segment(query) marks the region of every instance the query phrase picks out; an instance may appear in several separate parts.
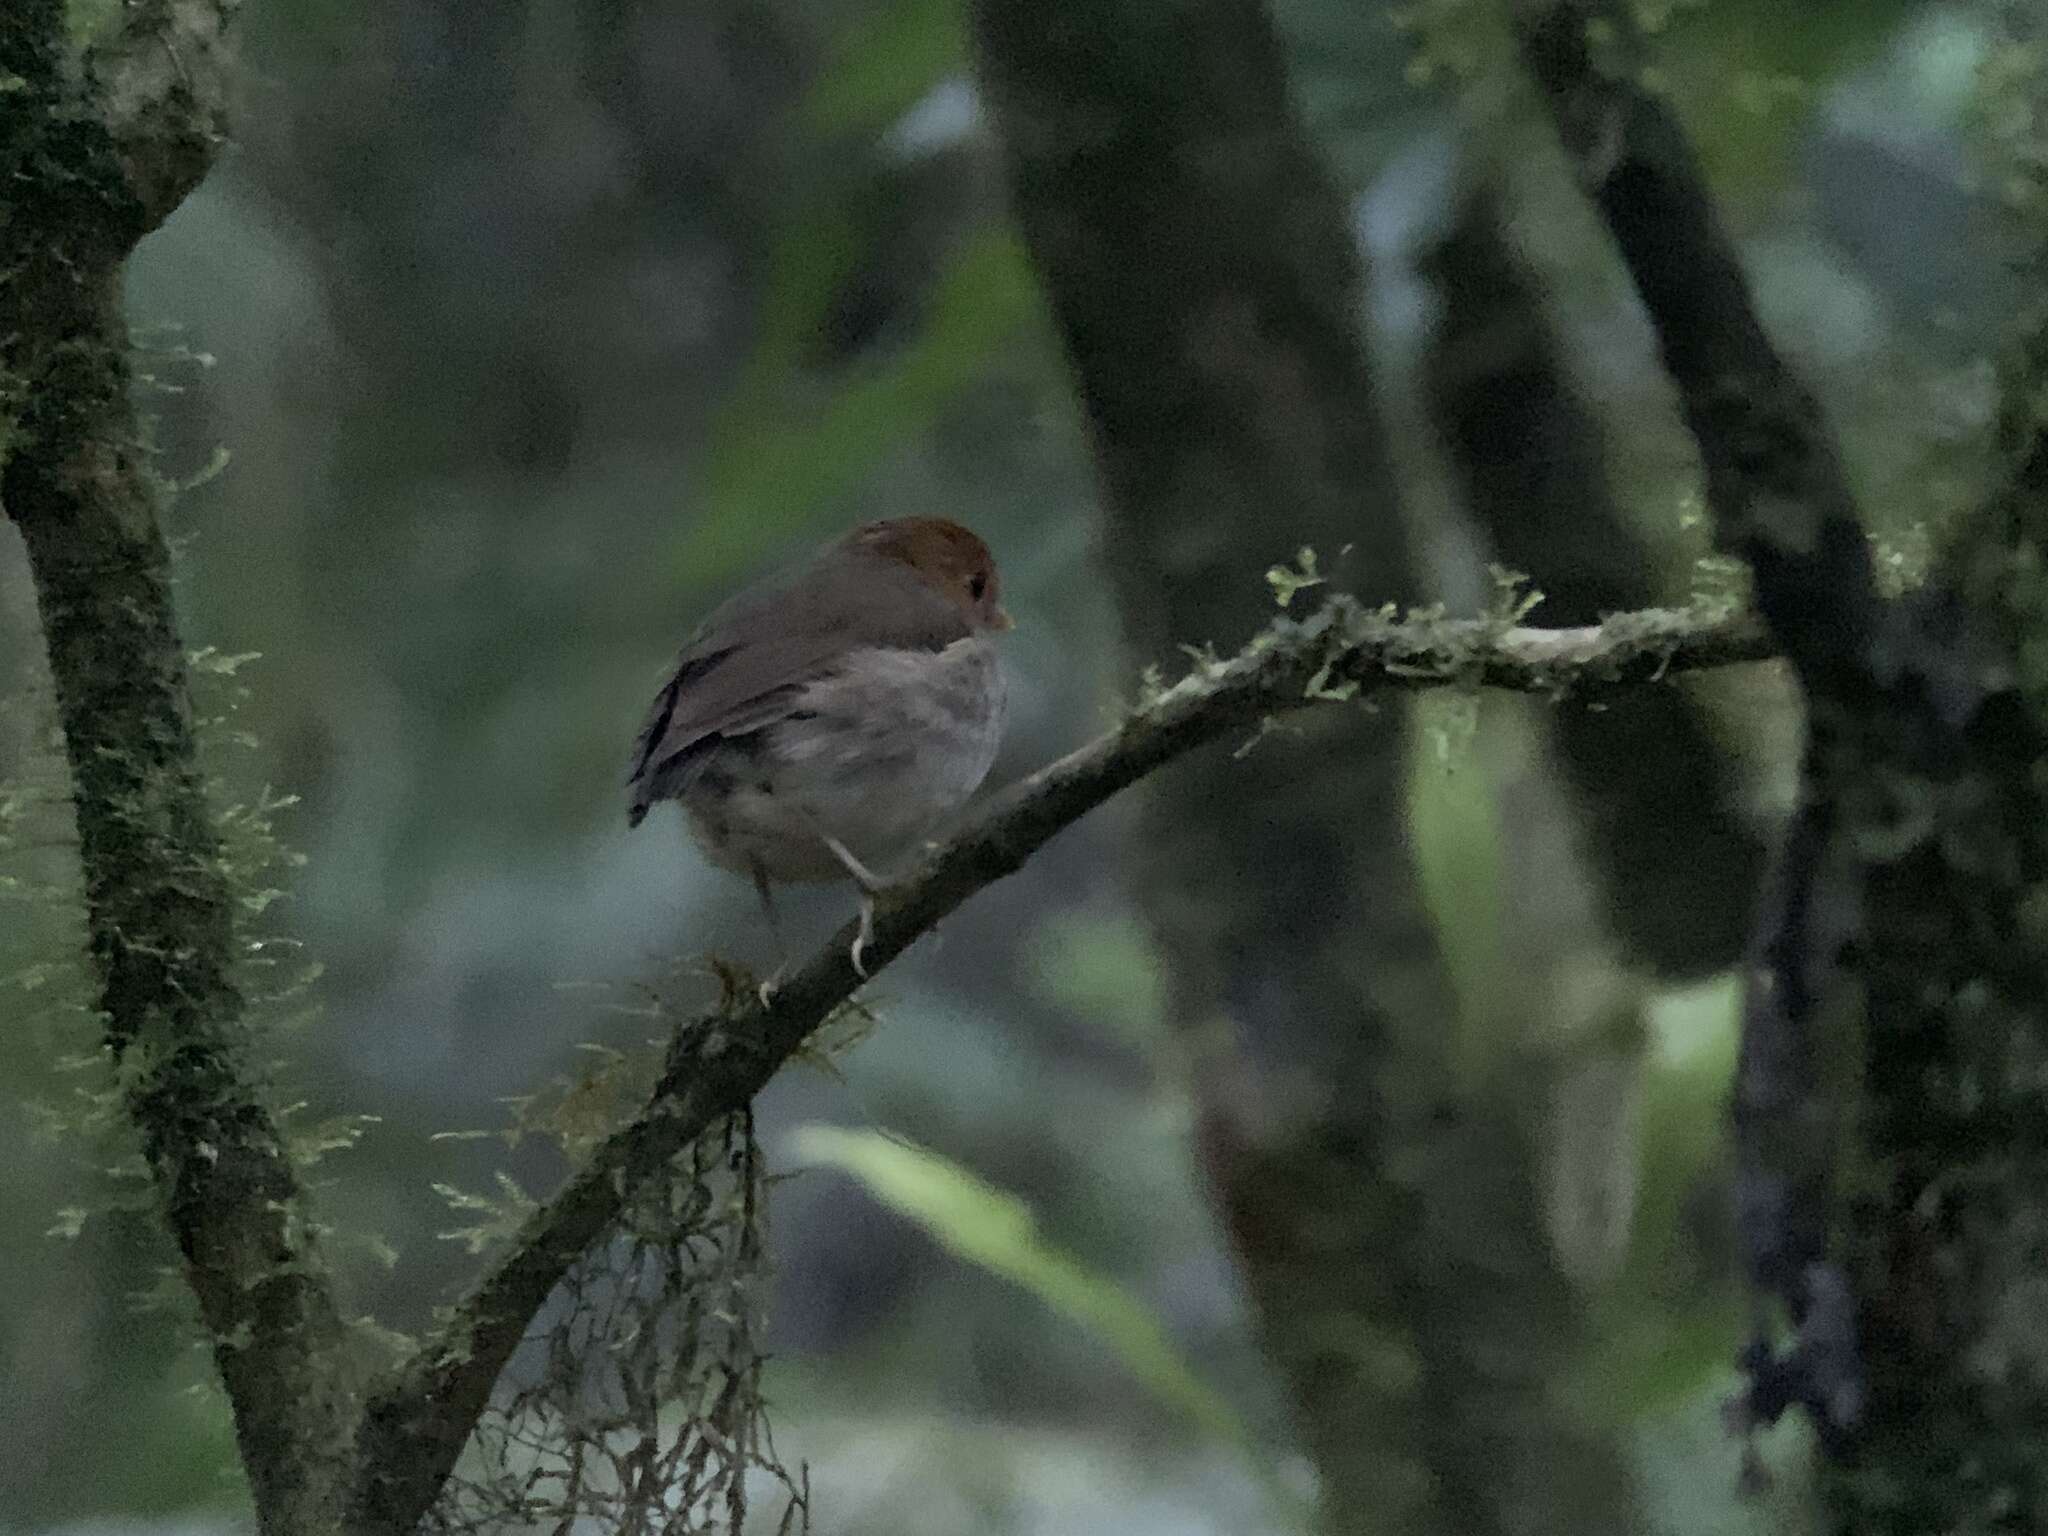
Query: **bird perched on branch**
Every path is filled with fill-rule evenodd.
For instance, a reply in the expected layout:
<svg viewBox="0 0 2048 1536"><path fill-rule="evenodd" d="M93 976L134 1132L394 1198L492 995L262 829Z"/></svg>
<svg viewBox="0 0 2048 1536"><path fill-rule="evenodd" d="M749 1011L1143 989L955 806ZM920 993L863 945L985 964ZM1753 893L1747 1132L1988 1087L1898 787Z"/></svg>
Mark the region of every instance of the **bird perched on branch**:
<svg viewBox="0 0 2048 1536"><path fill-rule="evenodd" d="M873 898L883 883L874 866L912 850L968 798L992 766L1003 722L1005 691L991 635L1010 628L993 557L978 535L947 519L915 517L865 523L792 570L744 590L715 611L687 643L634 742L628 822L636 827L659 800L679 800L697 841L714 864L750 875L780 945L772 885L852 879L863 892L860 935L852 948L856 970L872 934Z"/></svg>

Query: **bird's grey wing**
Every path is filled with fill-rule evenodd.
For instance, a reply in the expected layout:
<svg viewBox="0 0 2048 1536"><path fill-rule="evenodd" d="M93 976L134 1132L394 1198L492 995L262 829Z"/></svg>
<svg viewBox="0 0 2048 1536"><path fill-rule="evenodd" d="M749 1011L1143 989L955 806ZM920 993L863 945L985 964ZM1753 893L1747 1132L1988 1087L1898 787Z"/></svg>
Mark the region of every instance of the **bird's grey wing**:
<svg viewBox="0 0 2048 1536"><path fill-rule="evenodd" d="M628 781L632 791L629 821L636 825L653 801L682 793L701 768L711 743L756 732L787 716L804 685L827 672L850 650L876 645L937 650L969 633L963 617L896 562L842 561L740 594L712 614L685 648L671 676L658 693L635 741Z"/></svg>
<svg viewBox="0 0 2048 1536"><path fill-rule="evenodd" d="M638 825L654 802L683 795L710 761L712 748L724 742L759 731L791 713L794 699L802 692L802 684L794 684L761 696L748 709L729 712L714 729L702 729L687 719L674 719L675 708L666 689L656 704L636 746L634 767L628 782L631 791L628 825Z"/></svg>

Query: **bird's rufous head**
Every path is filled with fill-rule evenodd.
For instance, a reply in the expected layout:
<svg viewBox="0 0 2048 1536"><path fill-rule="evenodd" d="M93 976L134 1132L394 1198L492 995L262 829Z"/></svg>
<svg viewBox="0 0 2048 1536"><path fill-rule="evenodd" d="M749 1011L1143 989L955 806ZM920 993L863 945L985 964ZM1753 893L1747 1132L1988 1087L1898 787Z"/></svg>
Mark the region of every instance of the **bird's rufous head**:
<svg viewBox="0 0 2048 1536"><path fill-rule="evenodd" d="M867 523L847 537L850 544L905 564L942 596L962 609L973 628L998 631L1012 629L1014 622L1000 602L1000 578L992 555L985 543L972 531L950 520L930 517L911 517Z"/></svg>

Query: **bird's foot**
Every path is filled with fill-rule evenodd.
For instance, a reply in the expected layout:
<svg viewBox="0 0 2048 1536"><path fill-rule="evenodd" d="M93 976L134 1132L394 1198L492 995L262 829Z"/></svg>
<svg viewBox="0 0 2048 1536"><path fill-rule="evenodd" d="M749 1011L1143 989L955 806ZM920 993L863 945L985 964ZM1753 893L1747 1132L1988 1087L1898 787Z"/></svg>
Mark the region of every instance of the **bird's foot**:
<svg viewBox="0 0 2048 1536"><path fill-rule="evenodd" d="M783 980L791 966L790 958L785 957L768 977L760 981L756 990L762 1010L772 1009L774 998L781 988Z"/></svg>
<svg viewBox="0 0 2048 1536"><path fill-rule="evenodd" d="M772 1000L793 961L773 899L771 884L765 869L757 859L750 864L750 873L779 956L777 965L767 978L759 983L757 993L762 1009L772 1008Z"/></svg>
<svg viewBox="0 0 2048 1536"><path fill-rule="evenodd" d="M858 932L850 950L850 959L858 975L865 979L869 976L863 954L873 941L875 900L886 888L885 882L862 862L842 841L830 834L820 831L818 835L862 892Z"/></svg>
<svg viewBox="0 0 2048 1536"><path fill-rule="evenodd" d="M873 893L865 893L861 901L857 934L850 948L850 960L857 974L865 980L869 974L863 959L865 950L872 944L874 936L873 924L875 907Z"/></svg>

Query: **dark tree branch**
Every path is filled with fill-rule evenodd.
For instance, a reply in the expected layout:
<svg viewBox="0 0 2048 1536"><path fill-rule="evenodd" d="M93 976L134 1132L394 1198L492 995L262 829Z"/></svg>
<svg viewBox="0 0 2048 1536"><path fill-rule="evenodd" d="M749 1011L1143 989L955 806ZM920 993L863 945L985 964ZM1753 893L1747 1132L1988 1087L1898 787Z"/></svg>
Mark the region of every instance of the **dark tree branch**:
<svg viewBox="0 0 2048 1536"><path fill-rule="evenodd" d="M1828 809L1847 758L1826 748L1847 729L1847 708L1873 696L1881 612L1866 540L1817 403L1779 357L1758 320L1749 286L1686 136L1667 104L1637 82L1631 20L1604 0L1516 0L1523 54L1645 306L1702 462L1718 542L1750 561L1761 611L1787 652L1814 707L1800 826L1840 831ZM1753 945L1736 1107L1742 1235L1753 1281L1762 1293L1780 1297L1796 1325L1810 1312L1809 1277L1824 1273L1835 1170L1828 1140L1795 1129L1828 1114L1822 1064L1845 1022L1827 1011L1844 977L1836 959L1848 932L1809 924L1810 903L1788 897L1768 911ZM1789 1383L1773 1370L1770 1403L1760 1401L1772 1352L1760 1343L1752 1351L1752 1412L1762 1420L1788 1400L1820 1407L1820 1430L1831 1445L1841 1444L1852 1425L1826 1411L1861 1407L1859 1391ZM1830 835L1790 843L1777 879L1782 891L1805 896L1838 861ZM1847 872L1833 880L1832 905L1856 905L1856 876Z"/></svg>
<svg viewBox="0 0 2048 1536"><path fill-rule="evenodd" d="M1629 18L1600 0L1515 0L1525 59L1540 85L1583 184L1608 225L1650 318L1699 451L1719 541L1751 563L1761 609L1811 693L1853 691L1868 675L1881 612L1867 543L1819 404L1778 355L1761 325L1736 250L1721 224L1691 145L1666 101L1637 83Z"/></svg>
<svg viewBox="0 0 2048 1536"><path fill-rule="evenodd" d="M1807 690L1810 728L1799 806L1752 955L1735 1101L1743 1237L1758 1288L1782 1297L1798 1332L1789 1352L1775 1354L1762 1334L1746 1356L1752 1419L1805 1406L1835 1464L1825 1483L1832 1528L1857 1534L2038 1528L2048 1510L2048 1458L2039 1436L2048 1390L2038 1351L2040 1238L2048 1210L2048 931L2028 918L2048 881L2048 818L2038 766L2048 753L2037 544L2043 514L2025 440L2005 495L1972 520L1937 583L1901 602L1880 601L1841 472L1812 401L1771 349L1677 121L1615 58L1595 58L1594 36L1630 47L1624 8L1523 0L1524 52L1643 298L1698 444L1720 538L1752 561L1762 610ZM2039 354L2009 381L2013 415L2038 423Z"/></svg>
<svg viewBox="0 0 2048 1536"><path fill-rule="evenodd" d="M1752 1382L1743 1420L1766 1426L1795 1404L1806 1409L1828 1453L1840 1456L1863 1417L1865 1390L1852 1296L1840 1264L1829 1256L1828 1230L1845 1105L1855 1088L1839 1068L1844 1053L1833 1049L1834 1081L1829 1081L1831 1040L1853 1024L1838 1017L1847 982L1842 961L1862 920L1860 876L1840 837L1838 812L1826 799L1808 799L1792 819L1753 947L1755 971L1746 998L1731 1109L1738 1144L1737 1223L1750 1272L1759 1289L1782 1298L1801 1330L1797 1342L1781 1356L1771 1348L1761 1327L1742 1358Z"/></svg>
<svg viewBox="0 0 2048 1536"><path fill-rule="evenodd" d="M1278 620L1237 658L1198 670L1131 715L1119 728L1003 792L966 829L880 902L866 959L872 975L982 887L1013 872L1062 828L1163 765L1213 741L1258 732L1267 721L1307 707L1461 683L1559 696L1602 697L1673 673L1769 659L1762 627L1747 615L1705 623L1672 610L1618 616L1603 625L1569 630L1510 628L1484 621L1400 621L1338 596L1307 621ZM349 1529L363 1533L408 1529L431 1505L503 1368L551 1291L641 1185L725 1116L743 1108L823 1021L864 983L848 957L856 926L850 924L762 1006L756 999L680 1030L662 1077L639 1115L603 1143L563 1190L531 1217L482 1282L459 1304L446 1327L373 1394L357 1449L359 1473Z"/></svg>

